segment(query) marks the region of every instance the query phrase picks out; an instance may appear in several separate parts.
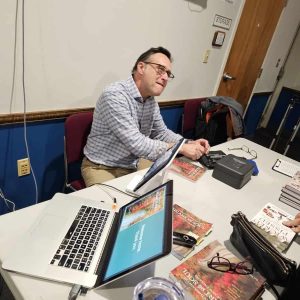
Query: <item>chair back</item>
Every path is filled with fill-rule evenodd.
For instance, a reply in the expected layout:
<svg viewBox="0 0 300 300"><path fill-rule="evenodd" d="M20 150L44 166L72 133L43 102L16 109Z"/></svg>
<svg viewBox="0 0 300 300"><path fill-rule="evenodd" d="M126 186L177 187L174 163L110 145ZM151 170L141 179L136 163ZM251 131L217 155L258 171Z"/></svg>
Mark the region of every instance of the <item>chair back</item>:
<svg viewBox="0 0 300 300"><path fill-rule="evenodd" d="M85 187L81 174L80 166L84 155L83 153L83 149L86 144L87 138L90 132L93 119L93 111L89 112L82 112L71 115L66 119L65 124L65 149L64 153L65 159L65 165L66 187L73 190L77 190Z"/></svg>
<svg viewBox="0 0 300 300"><path fill-rule="evenodd" d="M195 128L198 110L198 108L201 102L202 101L206 99L206 97L204 98L193 99L185 101L183 114L182 127L182 134L185 138L194 139L195 133Z"/></svg>

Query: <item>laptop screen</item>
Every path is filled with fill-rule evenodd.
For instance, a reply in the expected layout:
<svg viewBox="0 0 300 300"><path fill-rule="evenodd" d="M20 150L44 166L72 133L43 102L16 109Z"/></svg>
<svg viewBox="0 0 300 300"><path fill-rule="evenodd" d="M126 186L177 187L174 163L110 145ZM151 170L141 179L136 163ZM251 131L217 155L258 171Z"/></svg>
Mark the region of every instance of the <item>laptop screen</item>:
<svg viewBox="0 0 300 300"><path fill-rule="evenodd" d="M155 161L141 180L136 186L133 191L136 191L144 185L158 173L170 164L177 154L185 140L186 139L182 138L171 148L167 151Z"/></svg>
<svg viewBox="0 0 300 300"><path fill-rule="evenodd" d="M108 261L106 270L102 279L102 284L115 278L132 271L153 261L171 252L172 238L172 209L173 183L170 181L124 206L120 214L120 219L116 236L111 255Z"/></svg>

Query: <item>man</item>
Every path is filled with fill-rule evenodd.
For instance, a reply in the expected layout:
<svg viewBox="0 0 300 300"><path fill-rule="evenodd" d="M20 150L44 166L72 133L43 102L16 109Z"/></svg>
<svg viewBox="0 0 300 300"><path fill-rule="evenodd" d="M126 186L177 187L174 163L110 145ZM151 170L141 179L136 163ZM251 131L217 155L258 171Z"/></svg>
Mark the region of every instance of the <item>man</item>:
<svg viewBox="0 0 300 300"><path fill-rule="evenodd" d="M90 186L94 184L103 182L141 169L139 162L140 157L152 161L154 161L176 143L182 137L167 128L162 119L158 105L154 98L162 93L170 79L175 78L171 71L171 53L163 47L149 49L138 58L132 70L132 74L127 80L114 83L107 87L97 102L94 113L92 127L84 151L85 157L82 163L81 170L86 186ZM190 141L182 146L180 153L194 160L209 152L209 143L203 139L195 141Z"/></svg>

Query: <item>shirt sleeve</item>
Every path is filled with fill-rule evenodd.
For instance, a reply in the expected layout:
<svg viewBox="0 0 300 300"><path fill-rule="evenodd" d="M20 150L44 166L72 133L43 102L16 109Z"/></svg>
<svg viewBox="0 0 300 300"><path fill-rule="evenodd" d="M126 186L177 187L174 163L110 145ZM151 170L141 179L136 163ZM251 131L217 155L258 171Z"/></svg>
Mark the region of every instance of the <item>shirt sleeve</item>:
<svg viewBox="0 0 300 300"><path fill-rule="evenodd" d="M167 141L163 141L147 137L140 132L137 122L132 116L132 112L129 104L126 98L121 92L116 92L107 91L103 93L101 101L99 102L101 114L104 123L106 123L109 129L133 155L151 160L155 160L165 152L168 148Z"/></svg>

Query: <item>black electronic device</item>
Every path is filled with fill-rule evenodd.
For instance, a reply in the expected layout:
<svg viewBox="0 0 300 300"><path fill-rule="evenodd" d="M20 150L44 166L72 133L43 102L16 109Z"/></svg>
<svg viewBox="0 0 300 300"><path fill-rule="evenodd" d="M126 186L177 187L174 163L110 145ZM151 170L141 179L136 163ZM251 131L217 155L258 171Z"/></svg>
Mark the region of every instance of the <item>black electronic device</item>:
<svg viewBox="0 0 300 300"><path fill-rule="evenodd" d="M207 154L202 156L198 161L203 165L209 169L213 169L217 161L227 155L223 152L224 151L218 150L214 151L211 151Z"/></svg>
<svg viewBox="0 0 300 300"><path fill-rule="evenodd" d="M242 188L250 179L253 171L254 165L245 159L246 158L236 156L231 154L229 154L216 162L212 176L226 184L238 189Z"/></svg>
<svg viewBox="0 0 300 300"><path fill-rule="evenodd" d="M195 238L189 235L174 231L173 234L173 243L179 245L181 245L186 247L191 248L195 246L197 241L196 240Z"/></svg>

